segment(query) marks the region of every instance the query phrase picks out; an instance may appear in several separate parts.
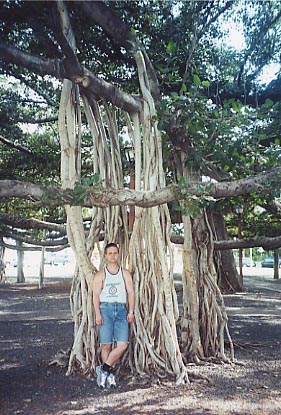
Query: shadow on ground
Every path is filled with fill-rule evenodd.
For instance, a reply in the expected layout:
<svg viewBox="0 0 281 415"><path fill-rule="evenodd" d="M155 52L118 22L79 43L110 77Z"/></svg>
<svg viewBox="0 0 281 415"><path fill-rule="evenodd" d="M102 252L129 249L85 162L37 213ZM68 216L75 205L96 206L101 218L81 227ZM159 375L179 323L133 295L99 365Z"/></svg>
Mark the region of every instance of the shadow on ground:
<svg viewBox="0 0 281 415"><path fill-rule="evenodd" d="M119 387L115 390L100 391L94 382L77 374L66 378L64 368L47 364L57 351L71 347L73 330L68 297L70 282L53 282L41 291L28 284L21 286L15 284L0 286L0 415L7 415L92 415L97 414L126 415L130 414L193 415L209 414L216 415L274 415L281 414L281 364L280 355L281 333L281 281L275 281L260 277L246 277L245 282L246 292L224 296L228 311L230 331L235 344L237 365L224 365L212 364L201 366L188 366L189 372L208 376L210 383L194 383L190 386L177 386L173 383L154 384L142 382L130 383L130 379L124 378L119 379Z"/></svg>

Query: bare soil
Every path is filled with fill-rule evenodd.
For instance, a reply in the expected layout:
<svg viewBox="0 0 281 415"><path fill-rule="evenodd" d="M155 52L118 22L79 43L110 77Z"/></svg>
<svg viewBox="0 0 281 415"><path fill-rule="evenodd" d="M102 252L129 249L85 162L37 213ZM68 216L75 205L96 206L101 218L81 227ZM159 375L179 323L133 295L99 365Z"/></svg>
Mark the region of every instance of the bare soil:
<svg viewBox="0 0 281 415"><path fill-rule="evenodd" d="M236 364L211 364L200 366L188 365L189 372L207 376L211 382L196 381L189 386L177 386L168 380L160 384L152 380L148 382L133 382L126 378L119 379L118 389L100 391L94 381L83 377L77 373L69 377L65 376L66 369L55 365L49 366L48 363L59 350L66 350L71 347L73 331L68 299L70 282L48 282L44 290L39 290L33 284L7 284L0 286L0 415L89 415L100 414L123 415L131 414L176 415L182 414L199 415L203 414L220 415L281 415L281 346L281 280L253 276L245 278L245 292L224 296L228 311L230 331L235 344Z"/></svg>

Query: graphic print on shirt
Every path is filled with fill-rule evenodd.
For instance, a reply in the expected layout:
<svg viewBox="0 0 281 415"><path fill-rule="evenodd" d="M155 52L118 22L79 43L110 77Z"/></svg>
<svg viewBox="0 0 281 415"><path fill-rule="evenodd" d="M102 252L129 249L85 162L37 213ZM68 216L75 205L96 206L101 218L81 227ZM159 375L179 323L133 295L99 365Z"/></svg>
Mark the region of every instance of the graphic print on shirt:
<svg viewBox="0 0 281 415"><path fill-rule="evenodd" d="M108 292L111 296L115 296L115 298L118 290L117 285L120 285L120 283L116 283L118 284L113 285L115 284L107 284L109 285Z"/></svg>

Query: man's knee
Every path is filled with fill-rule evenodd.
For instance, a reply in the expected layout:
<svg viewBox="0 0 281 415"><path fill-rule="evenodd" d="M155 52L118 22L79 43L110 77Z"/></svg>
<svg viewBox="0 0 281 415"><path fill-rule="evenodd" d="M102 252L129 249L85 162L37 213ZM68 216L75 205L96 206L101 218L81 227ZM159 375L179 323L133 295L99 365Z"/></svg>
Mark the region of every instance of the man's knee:
<svg viewBox="0 0 281 415"><path fill-rule="evenodd" d="M112 344L103 344L101 345L102 349L103 350L107 352L110 352L112 349Z"/></svg>
<svg viewBox="0 0 281 415"><path fill-rule="evenodd" d="M117 342L117 345L116 346L120 352L123 352L121 353L125 352L128 346L128 343L122 342Z"/></svg>

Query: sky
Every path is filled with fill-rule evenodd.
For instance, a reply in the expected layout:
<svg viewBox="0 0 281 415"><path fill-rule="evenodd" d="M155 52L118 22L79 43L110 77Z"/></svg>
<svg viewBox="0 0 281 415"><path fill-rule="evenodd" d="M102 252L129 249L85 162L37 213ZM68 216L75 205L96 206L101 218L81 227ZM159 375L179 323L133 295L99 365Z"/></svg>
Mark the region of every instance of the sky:
<svg viewBox="0 0 281 415"><path fill-rule="evenodd" d="M239 13L235 9L234 13L225 20L223 14L219 19L219 24L225 33L225 37L221 40L222 44L225 43L239 51L243 50L246 46L246 44L243 32L244 32L242 15L245 10L249 16L253 15L257 12L253 9L250 8L253 6L248 6L247 0L243 1L240 1ZM280 62L278 63L271 63L264 68L257 80L259 82L262 84L268 84L274 79L276 79L276 75L280 70Z"/></svg>
<svg viewBox="0 0 281 415"><path fill-rule="evenodd" d="M240 51L241 50L245 47L245 41L242 29L238 27L232 26L232 24L228 30L228 36L226 36L226 41L229 46L231 46ZM276 74L280 69L280 64L275 63L271 63L265 67L260 75L257 79L259 81L263 84L267 84L271 82L272 80L276 78Z"/></svg>

